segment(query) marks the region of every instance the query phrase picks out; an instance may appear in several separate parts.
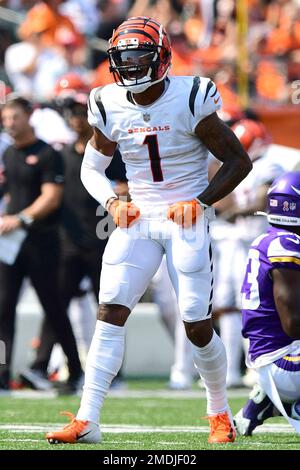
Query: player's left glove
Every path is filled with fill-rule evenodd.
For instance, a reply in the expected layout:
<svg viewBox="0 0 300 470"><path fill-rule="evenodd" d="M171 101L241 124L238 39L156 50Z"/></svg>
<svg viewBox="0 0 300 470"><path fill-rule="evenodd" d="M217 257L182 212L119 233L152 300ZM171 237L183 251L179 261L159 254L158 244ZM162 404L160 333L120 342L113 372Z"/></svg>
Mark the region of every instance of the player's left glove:
<svg viewBox="0 0 300 470"><path fill-rule="evenodd" d="M197 218L203 213L203 208L196 199L188 201L182 201L172 204L169 208L167 214L168 219L172 220L179 225L186 228L190 227L195 223Z"/></svg>

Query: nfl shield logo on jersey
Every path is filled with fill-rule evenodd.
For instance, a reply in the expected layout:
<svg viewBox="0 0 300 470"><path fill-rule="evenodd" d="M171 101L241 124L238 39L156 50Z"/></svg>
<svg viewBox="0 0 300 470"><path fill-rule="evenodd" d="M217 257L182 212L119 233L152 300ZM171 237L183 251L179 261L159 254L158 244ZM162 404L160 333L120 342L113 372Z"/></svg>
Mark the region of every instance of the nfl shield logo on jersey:
<svg viewBox="0 0 300 470"><path fill-rule="evenodd" d="M143 116L143 118L145 122L149 122L150 120L150 114L148 113L144 113Z"/></svg>

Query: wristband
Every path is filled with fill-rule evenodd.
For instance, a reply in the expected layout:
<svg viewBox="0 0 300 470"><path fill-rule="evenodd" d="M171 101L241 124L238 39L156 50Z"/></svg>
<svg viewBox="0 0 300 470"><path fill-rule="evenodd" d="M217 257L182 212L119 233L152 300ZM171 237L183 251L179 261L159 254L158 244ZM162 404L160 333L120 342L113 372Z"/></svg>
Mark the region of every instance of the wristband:
<svg viewBox="0 0 300 470"><path fill-rule="evenodd" d="M117 197L112 196L114 197L110 197L106 203L106 204L105 208L108 213L109 211L111 206L114 201L119 200L119 198Z"/></svg>
<svg viewBox="0 0 300 470"><path fill-rule="evenodd" d="M197 197L194 199L201 205L204 210L209 207L212 207L204 203Z"/></svg>
<svg viewBox="0 0 300 470"><path fill-rule="evenodd" d="M30 228L34 222L34 218L31 216L27 215L23 212L21 212L17 214L17 217L20 221L23 228Z"/></svg>

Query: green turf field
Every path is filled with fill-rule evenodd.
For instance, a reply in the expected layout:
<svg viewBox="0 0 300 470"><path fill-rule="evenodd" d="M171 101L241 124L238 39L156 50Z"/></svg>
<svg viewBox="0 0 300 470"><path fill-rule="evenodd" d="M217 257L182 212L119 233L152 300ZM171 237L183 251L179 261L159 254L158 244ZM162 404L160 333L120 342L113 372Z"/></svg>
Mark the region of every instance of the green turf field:
<svg viewBox="0 0 300 470"><path fill-rule="evenodd" d="M300 436L295 433L282 417L270 420L251 438L238 437L234 444L212 446L207 444L208 422L200 418L205 415L205 403L204 394L196 388L190 393L177 393L167 391L163 382L144 382L131 382L129 390L116 392L107 398L101 417L103 436L103 442L99 445L49 445L44 438L45 431L55 429L67 423L67 418L58 414L61 410L76 412L79 402L79 397L50 398L46 396L44 398L24 397L25 393L15 397L0 396L0 450L26 449L36 449L59 450L64 449L81 450L85 449L124 450L140 449L151 450L184 450L221 449L238 450L242 449L267 450L279 449L300 450ZM237 412L246 399L246 391L231 393L230 402L233 413Z"/></svg>

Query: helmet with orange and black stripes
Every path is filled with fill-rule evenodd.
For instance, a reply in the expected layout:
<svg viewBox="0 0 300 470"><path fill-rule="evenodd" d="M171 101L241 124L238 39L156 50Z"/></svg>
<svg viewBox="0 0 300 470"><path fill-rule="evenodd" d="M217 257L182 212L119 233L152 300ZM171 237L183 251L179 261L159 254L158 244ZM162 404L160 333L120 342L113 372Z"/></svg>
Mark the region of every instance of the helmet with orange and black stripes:
<svg viewBox="0 0 300 470"><path fill-rule="evenodd" d="M271 137L266 128L262 122L249 119L242 119L236 122L231 128L238 138L246 151L249 155L252 161L253 161L260 157L264 154L268 147L271 143Z"/></svg>
<svg viewBox="0 0 300 470"><path fill-rule="evenodd" d="M110 70L113 74L116 83L135 93L139 93L144 91L151 86L161 81L166 77L171 64L171 48L170 41L163 25L152 19L147 17L133 17L123 22L113 33L112 37L109 42L110 47L108 51L110 66Z"/></svg>

